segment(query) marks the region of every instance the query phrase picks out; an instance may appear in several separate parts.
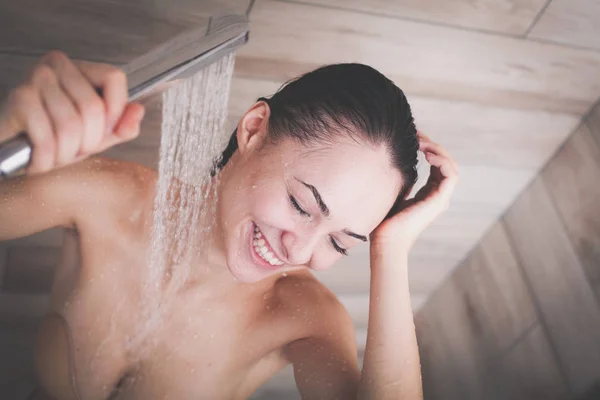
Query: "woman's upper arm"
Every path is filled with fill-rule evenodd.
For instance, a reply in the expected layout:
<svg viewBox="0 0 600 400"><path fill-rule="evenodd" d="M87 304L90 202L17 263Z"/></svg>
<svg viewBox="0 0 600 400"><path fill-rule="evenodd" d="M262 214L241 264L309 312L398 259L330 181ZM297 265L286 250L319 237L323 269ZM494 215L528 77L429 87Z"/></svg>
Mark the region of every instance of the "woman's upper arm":
<svg viewBox="0 0 600 400"><path fill-rule="evenodd" d="M75 227L79 218L85 214L81 212L89 203L90 198L95 196L93 187L97 186L98 180L91 168L95 160L87 160L80 163L39 175L25 176L4 181L0 181L0 241L18 238L58 226ZM92 212L88 207L88 215Z"/></svg>
<svg viewBox="0 0 600 400"><path fill-rule="evenodd" d="M356 340L352 321L344 308L338 301L334 299L335 303L319 309L328 309L321 313L318 325L311 336L297 340L287 345L284 352L285 356L293 365L296 384L303 400L350 399L356 398L360 376L360 372L358 366Z"/></svg>
<svg viewBox="0 0 600 400"><path fill-rule="evenodd" d="M61 179L54 170L52 173L28 177L22 177L0 182L0 240L7 240L26 236L52 227L72 225L74 221L61 197L67 197L69 192L68 183Z"/></svg>

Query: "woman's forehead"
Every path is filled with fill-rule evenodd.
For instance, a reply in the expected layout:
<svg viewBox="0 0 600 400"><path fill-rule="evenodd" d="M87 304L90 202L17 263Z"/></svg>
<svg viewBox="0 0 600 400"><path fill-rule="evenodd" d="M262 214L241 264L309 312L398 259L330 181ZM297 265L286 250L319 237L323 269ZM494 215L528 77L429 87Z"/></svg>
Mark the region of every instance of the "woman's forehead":
<svg viewBox="0 0 600 400"><path fill-rule="evenodd" d="M366 219L370 220L385 216L393 204L400 189L401 181L400 173L391 164L389 154L385 148L359 144L352 141L345 141L338 144L305 147L297 143L287 144L286 149L281 152L283 171L286 179L300 180L316 188L324 200L332 211L332 216L338 215L347 217L356 213L358 206Z"/></svg>

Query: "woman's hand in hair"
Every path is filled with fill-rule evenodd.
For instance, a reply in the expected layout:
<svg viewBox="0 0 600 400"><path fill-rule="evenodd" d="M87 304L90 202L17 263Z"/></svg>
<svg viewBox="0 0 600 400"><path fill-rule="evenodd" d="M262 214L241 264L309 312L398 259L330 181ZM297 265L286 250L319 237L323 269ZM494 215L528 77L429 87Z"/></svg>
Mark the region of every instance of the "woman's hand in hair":
<svg viewBox="0 0 600 400"><path fill-rule="evenodd" d="M83 62L74 62L61 52L53 51L42 58L33 70L28 79L10 93L7 100L0 110L0 142L10 139L25 131L33 147L28 173L40 173L72 163L122 142L130 140L137 136L144 110L142 104L128 103L127 80L125 73L119 69L109 65Z"/></svg>
<svg viewBox="0 0 600 400"><path fill-rule="evenodd" d="M427 161L431 166L428 181L416 194L413 198L399 203L397 212L382 222L378 228L371 235L371 247L376 249L389 247L409 251L418 237L433 220L449 208L451 197L459 177L458 165L444 148L419 132L420 151L424 153Z"/></svg>

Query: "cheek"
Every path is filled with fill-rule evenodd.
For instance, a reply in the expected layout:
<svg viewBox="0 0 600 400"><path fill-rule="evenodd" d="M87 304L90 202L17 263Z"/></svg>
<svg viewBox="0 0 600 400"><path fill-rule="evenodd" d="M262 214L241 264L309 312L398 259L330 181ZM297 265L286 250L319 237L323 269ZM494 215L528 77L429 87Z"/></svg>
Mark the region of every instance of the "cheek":
<svg viewBox="0 0 600 400"><path fill-rule="evenodd" d="M328 248L329 244L328 240L324 239L321 244L316 248L311 261L310 268L319 271L323 271L328 269L332 267L336 262L340 260L343 256L332 249Z"/></svg>
<svg viewBox="0 0 600 400"><path fill-rule="evenodd" d="M277 190L262 187L262 189L256 188L246 200L250 208L249 212L252 218L258 222L282 230L289 230L293 228L294 224L294 216L288 203L287 194L282 194L281 189Z"/></svg>

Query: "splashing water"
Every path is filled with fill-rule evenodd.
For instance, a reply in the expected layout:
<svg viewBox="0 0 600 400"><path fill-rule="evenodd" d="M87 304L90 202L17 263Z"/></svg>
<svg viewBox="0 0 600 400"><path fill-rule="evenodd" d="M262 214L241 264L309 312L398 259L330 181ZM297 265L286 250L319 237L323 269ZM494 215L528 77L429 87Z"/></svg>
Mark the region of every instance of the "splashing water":
<svg viewBox="0 0 600 400"><path fill-rule="evenodd" d="M162 318L161 308L169 296L165 292L174 293L183 286L190 273L190 257L200 251L203 237L210 233L214 221L218 176L211 177L211 173L228 138L223 132L223 126L226 119L230 85L234 63L234 53L230 53L214 63L206 67L195 76L180 83L163 94L163 113L158 182L156 188L151 252L148 272L142 291L142 301L146 309L143 313L144 325L137 339L141 340L151 331L159 325Z"/></svg>

